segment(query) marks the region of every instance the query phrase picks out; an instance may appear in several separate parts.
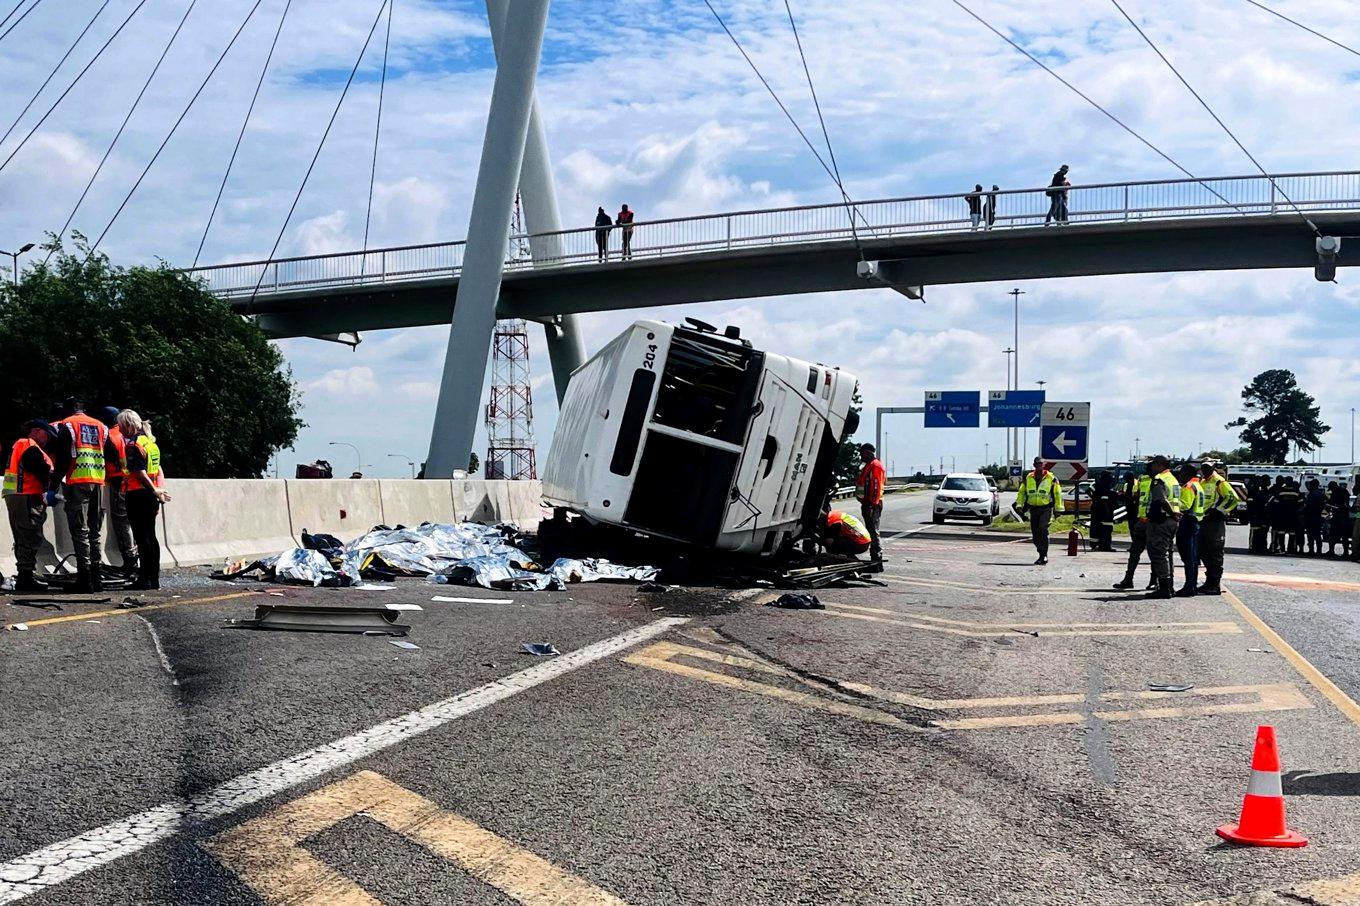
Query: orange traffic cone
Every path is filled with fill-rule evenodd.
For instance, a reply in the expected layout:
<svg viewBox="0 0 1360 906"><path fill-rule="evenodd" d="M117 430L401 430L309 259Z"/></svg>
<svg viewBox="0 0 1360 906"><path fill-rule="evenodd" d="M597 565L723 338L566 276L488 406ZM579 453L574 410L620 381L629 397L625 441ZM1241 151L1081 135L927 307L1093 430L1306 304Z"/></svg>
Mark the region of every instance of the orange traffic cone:
<svg viewBox="0 0 1360 906"><path fill-rule="evenodd" d="M1239 823L1219 826L1215 832L1221 838L1240 845L1295 848L1307 846L1308 838L1287 829L1280 774L1281 768L1274 728L1268 725L1260 725L1257 731L1252 761L1252 773L1244 799Z"/></svg>

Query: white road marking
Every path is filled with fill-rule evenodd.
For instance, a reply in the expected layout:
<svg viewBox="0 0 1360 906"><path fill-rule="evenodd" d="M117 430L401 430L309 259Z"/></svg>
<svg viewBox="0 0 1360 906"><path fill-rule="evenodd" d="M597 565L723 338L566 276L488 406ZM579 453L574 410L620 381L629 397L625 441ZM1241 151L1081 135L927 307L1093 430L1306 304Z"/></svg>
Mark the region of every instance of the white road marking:
<svg viewBox="0 0 1360 906"><path fill-rule="evenodd" d="M147 626L156 652L163 668L172 680L172 685L180 686L175 672L163 647L158 633L153 624L143 616L138 613L137 618Z"/></svg>
<svg viewBox="0 0 1360 906"><path fill-rule="evenodd" d="M557 677L600 660L687 622L687 618L666 618L627 631L353 734L260 768L185 799L178 799L0 864L0 904L8 904L53 887L90 870L134 853L176 834L181 828L217 819L491 705Z"/></svg>

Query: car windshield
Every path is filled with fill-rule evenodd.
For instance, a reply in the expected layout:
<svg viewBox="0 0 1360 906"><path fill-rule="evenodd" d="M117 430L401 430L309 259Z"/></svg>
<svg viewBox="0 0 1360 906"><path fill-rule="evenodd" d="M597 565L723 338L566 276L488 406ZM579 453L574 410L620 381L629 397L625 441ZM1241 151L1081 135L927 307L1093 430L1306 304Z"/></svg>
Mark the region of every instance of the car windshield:
<svg viewBox="0 0 1360 906"><path fill-rule="evenodd" d="M941 490L970 491L984 491L988 490L985 480L981 478L949 477L945 479Z"/></svg>

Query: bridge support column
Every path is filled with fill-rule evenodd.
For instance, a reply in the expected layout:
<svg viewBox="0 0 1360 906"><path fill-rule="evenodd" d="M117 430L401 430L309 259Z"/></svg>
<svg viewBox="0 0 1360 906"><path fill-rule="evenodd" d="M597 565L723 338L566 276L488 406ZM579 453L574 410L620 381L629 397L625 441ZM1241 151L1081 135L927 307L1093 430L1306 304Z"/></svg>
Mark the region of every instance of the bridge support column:
<svg viewBox="0 0 1360 906"><path fill-rule="evenodd" d="M545 130L536 97L532 103L519 185L527 232L531 234L557 233L563 229L560 217ZM548 351L558 403L564 398L571 373L584 363L585 355L577 314L563 314L556 319L556 323L544 325ZM500 55L511 0L487 0L488 15L495 52ZM532 259L536 262L550 261L561 256L563 247L561 236L532 235L529 241Z"/></svg>
<svg viewBox="0 0 1360 906"><path fill-rule="evenodd" d="M507 17L503 45L498 63L459 283L425 474L432 478L445 478L468 465L476 430L495 321L515 192L523 164L537 73L550 0L516 0L514 16Z"/></svg>

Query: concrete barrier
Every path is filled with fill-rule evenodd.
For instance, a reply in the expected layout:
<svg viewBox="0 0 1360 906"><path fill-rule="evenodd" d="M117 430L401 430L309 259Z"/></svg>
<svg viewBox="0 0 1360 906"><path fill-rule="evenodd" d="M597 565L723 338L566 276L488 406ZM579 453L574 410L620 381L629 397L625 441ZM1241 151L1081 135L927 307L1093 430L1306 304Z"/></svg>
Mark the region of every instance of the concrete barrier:
<svg viewBox="0 0 1360 906"><path fill-rule="evenodd" d="M381 479L379 483L384 522L393 527L397 525L416 526L424 522L451 523L458 521L451 485L449 480L395 480Z"/></svg>
<svg viewBox="0 0 1360 906"><path fill-rule="evenodd" d="M498 483L466 479L451 481L451 491L457 521L494 522L498 521L499 517L488 486Z"/></svg>
<svg viewBox="0 0 1360 906"><path fill-rule="evenodd" d="M49 508L43 531L43 542L37 557L38 572L44 572L48 566L54 566L73 551L63 504L59 503L56 508ZM8 521L7 506L0 504L0 572L8 576L13 575L15 567L12 533ZM105 503L105 516L102 529L101 546L104 551L104 562L121 566L122 558L117 546L106 498ZM165 511L163 507L158 523L158 535L164 548L166 541ZM174 561L163 551L163 565L173 565Z"/></svg>
<svg viewBox="0 0 1360 906"><path fill-rule="evenodd" d="M376 479L335 480L287 480L288 504L293 535L300 540L304 530L314 534L320 532L332 534L344 541L349 541L368 531L375 525L387 522L383 512L380 484Z"/></svg>
<svg viewBox="0 0 1360 906"><path fill-rule="evenodd" d="M272 479L251 480L166 479L166 489L173 499L162 510L166 529L161 562L166 565L173 561L177 565L221 564L232 559L273 555L297 544L292 531L288 501L288 482Z"/></svg>
<svg viewBox="0 0 1360 906"><path fill-rule="evenodd" d="M543 517L541 481L517 481L509 483L510 509L513 521L526 530L536 530Z"/></svg>

